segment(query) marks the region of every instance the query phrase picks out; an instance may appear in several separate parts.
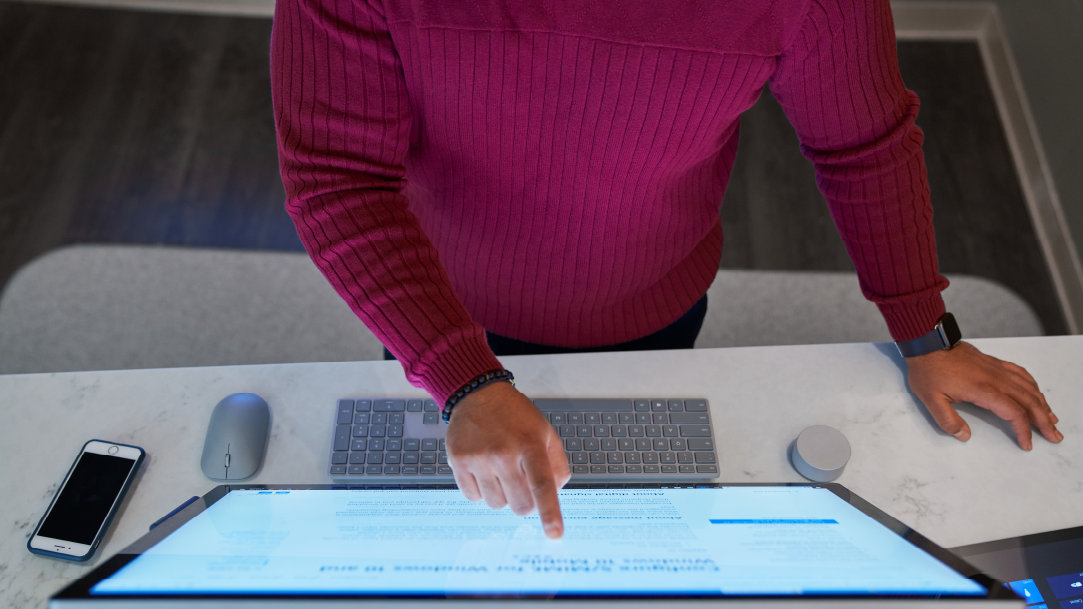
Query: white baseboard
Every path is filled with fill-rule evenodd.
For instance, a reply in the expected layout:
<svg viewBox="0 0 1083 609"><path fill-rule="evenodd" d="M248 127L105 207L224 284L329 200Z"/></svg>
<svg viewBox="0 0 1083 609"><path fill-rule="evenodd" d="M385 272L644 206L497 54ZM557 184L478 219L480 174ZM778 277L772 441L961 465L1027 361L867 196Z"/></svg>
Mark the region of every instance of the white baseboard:
<svg viewBox="0 0 1083 609"><path fill-rule="evenodd" d="M118 9L148 10L155 11L205 14L227 16L260 17L273 17L274 0L18 0L22 1L34 1L43 3Z"/></svg>

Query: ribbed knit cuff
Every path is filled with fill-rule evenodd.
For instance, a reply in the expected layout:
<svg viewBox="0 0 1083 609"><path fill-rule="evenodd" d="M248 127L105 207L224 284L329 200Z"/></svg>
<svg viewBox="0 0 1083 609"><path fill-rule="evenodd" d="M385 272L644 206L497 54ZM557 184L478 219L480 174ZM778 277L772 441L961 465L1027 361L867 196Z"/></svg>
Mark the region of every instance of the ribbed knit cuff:
<svg viewBox="0 0 1083 609"><path fill-rule="evenodd" d="M876 303L887 324L893 340L898 341L912 340L921 336L934 329L939 319L944 315L946 308L941 294L938 292L930 298L908 302L904 305L896 304Z"/></svg>
<svg viewBox="0 0 1083 609"><path fill-rule="evenodd" d="M504 368L486 342L484 330L479 330L454 337L436 346L419 362L413 365L407 372L408 381L428 391L439 405L445 404L450 396L473 379L486 372Z"/></svg>

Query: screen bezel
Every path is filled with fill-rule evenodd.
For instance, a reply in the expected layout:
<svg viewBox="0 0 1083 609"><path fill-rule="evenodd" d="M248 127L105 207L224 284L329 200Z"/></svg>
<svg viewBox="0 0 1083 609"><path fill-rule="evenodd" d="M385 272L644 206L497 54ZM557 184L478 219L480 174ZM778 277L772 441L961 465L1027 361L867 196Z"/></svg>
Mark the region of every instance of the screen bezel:
<svg viewBox="0 0 1083 609"><path fill-rule="evenodd" d="M530 600L711 600L736 599L781 600L800 598L830 600L892 599L951 600L1014 599L1014 595L996 581L837 483L700 483L696 484L610 483L606 484L572 484L565 487L571 489L691 488L756 487L810 487L826 489L961 575L979 584L987 591L986 595L914 595L892 594L848 595L819 594L795 595L759 595L645 594L639 593L596 595L576 594L541 595L451 594L337 594L333 593L289 594L90 594L94 585L107 578L176 530L189 520L235 490L372 489L456 489L455 484L273 485L220 485L160 523L149 533L106 561L84 577L58 592L52 599L115 600L143 601L160 600L235 600L240 599L329 601L333 600L384 601L519 599Z"/></svg>
<svg viewBox="0 0 1083 609"><path fill-rule="evenodd" d="M119 506L145 454L140 447L92 439L85 443L72 463L60 486L27 543L27 547L33 552L50 556L74 560L86 560L92 555ZM39 532L51 515L55 507L67 489L74 473L86 454L95 454L130 461L129 468L124 480L112 499L110 507L97 527L90 542L86 544L64 539L40 535Z"/></svg>

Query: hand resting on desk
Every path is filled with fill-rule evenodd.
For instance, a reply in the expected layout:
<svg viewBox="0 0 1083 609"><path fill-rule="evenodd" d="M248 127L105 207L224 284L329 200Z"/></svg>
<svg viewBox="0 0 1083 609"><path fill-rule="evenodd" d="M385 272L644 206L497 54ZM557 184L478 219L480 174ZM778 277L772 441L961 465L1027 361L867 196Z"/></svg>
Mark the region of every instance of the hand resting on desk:
<svg viewBox="0 0 1083 609"><path fill-rule="evenodd" d="M516 515L525 515L537 508L546 535L556 539L563 534L563 526L557 492L571 477L562 443L553 428L529 399L510 384L501 382L488 385L462 399L455 407L446 435L448 457L457 485L466 498L472 501L484 499L490 507L498 509L508 505Z"/></svg>
<svg viewBox="0 0 1083 609"><path fill-rule="evenodd" d="M1012 425L1019 444L1025 451L1032 448L1031 424L1050 442L1060 442L1064 437L1054 426L1060 421L1051 409L1033 377L1021 366L985 354L966 342L960 342L955 347L907 359L909 388L922 402L941 428L961 441L968 441L972 431L952 406L952 402L969 402L989 410Z"/></svg>

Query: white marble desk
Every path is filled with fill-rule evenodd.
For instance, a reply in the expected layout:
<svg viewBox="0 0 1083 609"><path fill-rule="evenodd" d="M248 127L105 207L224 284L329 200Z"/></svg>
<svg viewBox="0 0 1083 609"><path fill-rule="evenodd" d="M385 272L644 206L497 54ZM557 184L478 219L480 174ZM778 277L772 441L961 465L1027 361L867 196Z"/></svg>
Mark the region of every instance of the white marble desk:
<svg viewBox="0 0 1083 609"><path fill-rule="evenodd" d="M1024 365L1034 374L1058 415L1065 441L1055 446L1037 436L1029 454L1017 448L1008 427L970 407L964 410L974 434L966 445L938 431L909 394L893 346L868 344L755 348L503 358L529 396L705 396L711 401L723 481L801 481L786 459L786 447L801 429L811 424L830 424L844 431L853 446L853 457L839 481L944 547L1083 524L1083 336L973 341L987 352ZM0 432L3 498L0 502L0 606L41 607L50 594L142 535L150 524L190 496L201 494L216 485L202 476L199 463L206 423L215 404L228 393L248 391L264 395L274 412L267 458L254 483L324 483L335 400L350 395L420 396L393 361L243 366L0 376L0 404L7 419ZM25 542L78 449L90 437L143 445L149 457L120 515L94 561L80 565L30 555Z"/></svg>

